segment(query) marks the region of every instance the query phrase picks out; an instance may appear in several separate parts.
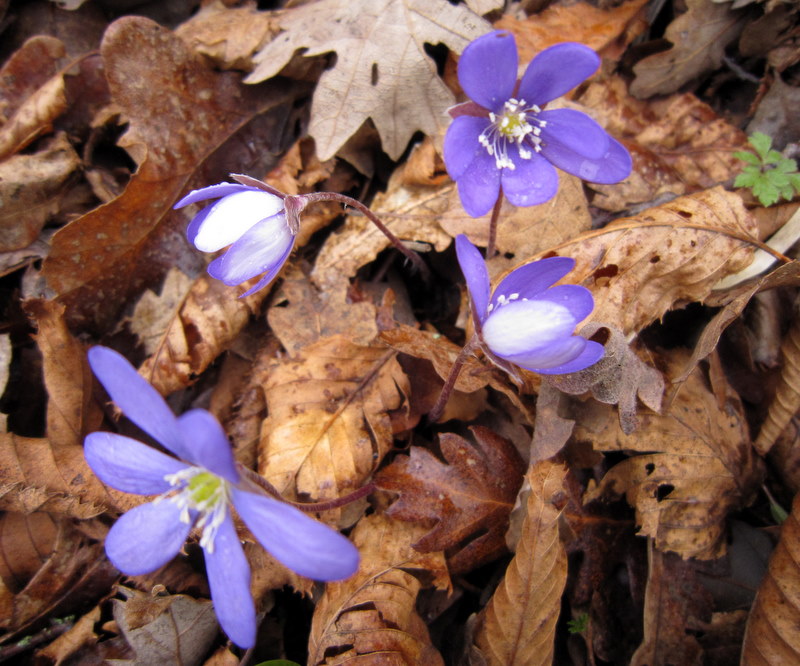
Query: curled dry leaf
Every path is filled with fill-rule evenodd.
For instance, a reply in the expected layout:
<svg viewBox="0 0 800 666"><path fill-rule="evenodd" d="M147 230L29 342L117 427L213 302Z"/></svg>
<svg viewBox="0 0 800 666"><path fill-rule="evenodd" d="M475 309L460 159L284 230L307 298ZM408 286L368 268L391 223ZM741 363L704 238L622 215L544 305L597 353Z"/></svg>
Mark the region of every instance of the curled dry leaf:
<svg viewBox="0 0 800 666"><path fill-rule="evenodd" d="M244 298L235 298L236 293L241 287L234 289L205 274L192 281L177 269L172 269L165 280L160 297L146 291L134 310L130 326L145 344L149 356L140 368L140 373L160 392L165 395L189 385L198 376L227 348L249 320L258 310L269 290L260 290Z"/></svg>
<svg viewBox="0 0 800 666"><path fill-rule="evenodd" d="M509 666L553 663L555 631L561 607L561 596L567 579L567 557L560 540L558 523L560 512L552 502L562 492L566 468L560 464L544 461L530 467L527 476L531 489L527 502L527 514L523 522L516 552L494 594L480 617L474 641L490 666Z"/></svg>
<svg viewBox="0 0 800 666"><path fill-rule="evenodd" d="M452 5L444 0L373 0L343 3L339 0L320 0L314 3L298 6L280 16L278 21L284 32L265 46L254 58L258 65L246 81L256 83L273 77L288 63L299 48L307 58L335 51L337 56L334 66L323 73L317 86L312 104L309 134L315 138L320 159L325 160L333 156L368 118L372 119L381 137L383 149L392 159L398 159L417 130L433 137L446 125L446 111L456 99L437 74L435 62L426 54L424 43L444 45L459 54L470 41L491 30L488 23L465 7Z"/></svg>
<svg viewBox="0 0 800 666"><path fill-rule="evenodd" d="M624 494L630 505L634 507L641 534L654 538L657 549L674 551L685 558L712 559L723 555L725 548L725 528L727 515L748 502L761 477L761 467L753 452L741 402L718 368L712 363L711 386L701 367L695 369L678 391L672 403L664 414L639 414L640 424L635 433L628 435L622 431L613 412L597 403L585 405L585 412L577 417L575 438L591 442L595 449L603 451L625 451L633 453L632 457L616 465L604 476L599 485L586 493L585 502ZM668 360L673 375L683 368L686 361L686 354L673 354Z"/></svg>
<svg viewBox="0 0 800 666"><path fill-rule="evenodd" d="M757 243L755 223L738 196L716 187L651 208L639 216L620 219L601 230L586 233L553 249L559 254L576 259L576 267L569 275L569 282L581 284L592 291L596 307L590 317L593 322L614 322L626 337L635 334L650 323L658 320L669 310L689 302L703 302L720 278L740 270L750 263Z"/></svg>
<svg viewBox="0 0 800 666"><path fill-rule="evenodd" d="M113 602L113 616L119 628L136 655L137 663L149 664L168 663L176 664L199 663L218 634L218 626L211 601L197 600L184 595L156 596L120 586L119 591L125 598L124 602L116 598Z"/></svg>
<svg viewBox="0 0 800 666"><path fill-rule="evenodd" d="M43 276L66 305L71 322L106 327L128 298L148 284L157 284L171 265L199 269L200 259L183 238L187 211L174 212L171 207L184 191L222 179L228 172L247 164L252 171L264 171L273 162L273 150L286 140L285 122L291 113L290 102L296 91L279 83L242 90L237 74L215 72L170 32L145 18L129 16L116 20L106 32L100 49L113 102L121 111L130 127L119 142L140 165L121 195L66 226L54 236L52 250L43 267ZM250 135L258 135L261 148L255 157L247 144Z"/></svg>
<svg viewBox="0 0 800 666"><path fill-rule="evenodd" d="M395 351L379 345L364 346L353 343L346 336L336 335L322 339L300 351L294 357L273 360L263 386L269 415L263 424L259 446L259 472L281 492L289 496L303 496L315 499L331 499L353 491L362 485L392 446L394 433L412 426L401 416L409 381L397 362Z"/></svg>
<svg viewBox="0 0 800 666"><path fill-rule="evenodd" d="M632 94L643 99L658 94L668 94L674 92L684 84L694 80L718 68L722 64L726 47L738 38L745 23L746 13L731 9L730 5L709 0L687 0L687 11L673 21L667 28L664 37L673 44L670 49L644 58L634 66L635 79L631 87Z"/></svg>
<svg viewBox="0 0 800 666"><path fill-rule="evenodd" d="M759 588L750 612L742 649L742 664L773 665L797 663L800 659L800 636L796 630L800 622L800 523L800 493L794 499L791 513L782 526L780 540L770 559L768 570Z"/></svg>
<svg viewBox="0 0 800 666"><path fill-rule="evenodd" d="M414 572L429 580L439 589L450 589L450 580L442 553L419 553L410 546L424 534L425 527L395 521L377 513L361 519L351 536L361 555L360 567L354 576L344 581L328 583L314 612L308 650L308 665L343 664L362 659L367 663L444 665L441 655L431 643L425 623L415 610L416 599L422 585Z"/></svg>
<svg viewBox="0 0 800 666"><path fill-rule="evenodd" d="M411 446L409 456L400 456L375 476L377 487L399 493L399 497L386 512L389 517L425 525L435 524L431 530L411 546L421 552L445 551L448 557L448 567L453 574L465 573L494 559L506 551L505 536L511 510L522 482L522 459L512 443L484 427L473 426L475 444L455 434L445 433L440 436L439 445L447 464L440 461L426 449Z"/></svg>
<svg viewBox="0 0 800 666"><path fill-rule="evenodd" d="M63 43L55 37L40 35L30 39L15 53L10 57L0 70L0 80L3 84L0 94L0 160L20 150L51 129L53 121L66 110L67 102L64 91L64 80L61 68L66 64L64 60L66 53Z"/></svg>
<svg viewBox="0 0 800 666"><path fill-rule="evenodd" d="M37 153L13 156L0 163L0 200L3 204L0 213L0 253L26 248L35 241L48 219L60 209L69 179L80 165L80 160L64 134L60 134L51 144Z"/></svg>
<svg viewBox="0 0 800 666"><path fill-rule="evenodd" d="M37 512L27 515L14 512L6 512L0 518L0 577L7 588L12 591L17 591L23 588L38 570L43 562L52 552L58 535L59 525L49 513Z"/></svg>

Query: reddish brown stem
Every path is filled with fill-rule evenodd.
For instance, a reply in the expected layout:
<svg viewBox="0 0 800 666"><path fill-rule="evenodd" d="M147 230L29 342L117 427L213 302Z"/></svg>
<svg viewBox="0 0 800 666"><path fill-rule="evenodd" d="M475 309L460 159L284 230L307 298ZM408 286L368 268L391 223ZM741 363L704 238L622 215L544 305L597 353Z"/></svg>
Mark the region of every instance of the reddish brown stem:
<svg viewBox="0 0 800 666"><path fill-rule="evenodd" d="M486 251L486 260L492 259L496 251L496 234L498 221L503 198L502 187L501 187L498 193L498 197L493 208L489 228L489 236Z"/></svg>
<svg viewBox="0 0 800 666"><path fill-rule="evenodd" d="M428 419L430 423L436 423L442 415L448 400L453 390L463 364L480 341L476 333L472 338L462 349L455 360L436 403L428 414Z"/></svg>

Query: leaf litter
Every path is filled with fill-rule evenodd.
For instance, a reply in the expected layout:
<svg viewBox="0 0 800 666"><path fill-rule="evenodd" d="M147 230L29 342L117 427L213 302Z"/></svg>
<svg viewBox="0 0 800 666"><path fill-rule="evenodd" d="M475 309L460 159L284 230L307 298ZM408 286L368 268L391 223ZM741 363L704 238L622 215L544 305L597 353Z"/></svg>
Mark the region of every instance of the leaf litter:
<svg viewBox="0 0 800 666"><path fill-rule="evenodd" d="M83 437L100 429L141 440L145 436L119 413L90 373L85 351L100 343L122 352L178 413L208 407L222 422L240 466L319 519L344 531L361 551L360 569L347 580L314 585L263 552L240 523L259 622L255 657L326 665L351 661L434 664L635 663L791 663L798 660L796 542L799 481L796 293L800 280L790 239L772 252L764 243L796 213L796 201L767 208L734 182L746 164L736 157L755 130L768 133L782 160L797 159L800 124L788 110L800 87L795 40L798 13L778 3L680 2L529 2L503 10L502 3L399 0L287 2L267 11L247 1L142 4L136 16L83 3L0 3L0 381L0 656L51 664L123 659L139 663L234 664L245 655L218 630L195 533L175 560L146 576L122 576L107 559L102 546L112 521L145 500L104 485L83 458ZM619 184L591 184L561 172L558 196L536 207L501 207L495 255L486 262L492 285L539 258L568 257L576 263L564 281L590 291L595 307L578 332L605 346L607 358L585 371L548 378L523 370L510 375L480 350L469 354L438 422L426 418L474 326L452 240L461 233L485 247L490 219L466 216L441 157L449 107L466 98L455 77L458 58L469 42L493 29L510 30L520 46L520 67L553 43L576 40L600 52L603 66L569 98L547 107L585 112L622 143L633 157L633 173ZM206 259L185 241L185 226L200 208L171 209L187 191L225 180L229 173L245 173L293 195L331 191L364 200L406 247L420 252L432 276L413 271L364 215L332 201L313 202L303 213L296 248L274 286L247 296L204 273ZM743 561L741 539L750 530L775 550ZM749 270L756 255L774 259L765 276ZM720 580L739 590L734 603Z"/></svg>

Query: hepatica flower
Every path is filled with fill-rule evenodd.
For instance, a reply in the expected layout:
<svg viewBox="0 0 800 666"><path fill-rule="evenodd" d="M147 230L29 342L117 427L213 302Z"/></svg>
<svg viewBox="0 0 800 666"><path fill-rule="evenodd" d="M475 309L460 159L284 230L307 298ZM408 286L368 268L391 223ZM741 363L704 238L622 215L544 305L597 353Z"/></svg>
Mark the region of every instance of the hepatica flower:
<svg viewBox="0 0 800 666"><path fill-rule="evenodd" d="M218 200L206 206L191 221L187 229L188 240L198 249L205 252L215 252L230 245L226 253L212 261L208 267L208 274L230 286L238 285L263 273L263 277L242 296L247 296L270 283L276 276L289 256L294 245L297 228L292 228L287 218L285 198L256 187L235 183L222 183L191 191L175 205L176 209L198 202L213 199Z"/></svg>
<svg viewBox="0 0 800 666"><path fill-rule="evenodd" d="M530 62L521 80L517 81L518 57L516 44L512 33L498 30L480 37L466 47L458 63L459 82L472 103L457 106L451 112L456 117L448 129L444 141L444 160L450 176L456 181L463 207L473 217L483 216L492 208L498 198L501 186L503 193L514 206L529 206L545 202L554 196L558 187L558 177L554 166L588 181L598 183L616 183L627 177L631 170L631 159L626 149L586 114L570 109L545 110L546 104L574 88L597 70L601 60L592 49L577 43L560 43L544 50Z"/></svg>
<svg viewBox="0 0 800 666"><path fill-rule="evenodd" d="M256 612L250 593L250 570L231 516L231 504L261 545L283 564L304 576L319 580L340 580L356 572L359 558L357 549L344 536L285 503L249 490L238 473L227 437L216 419L206 410L195 409L176 418L162 398L119 353L101 346L89 350L89 364L117 406L138 426L178 457L170 456L140 442L114 433L94 432L85 438L85 458L94 472L105 484L124 492L159 496L153 501L137 507L121 516L108 533L105 546L110 561L126 575L139 575L153 571L169 562L179 551L194 527L202 531L200 545L203 549L213 604L222 628L234 643L244 648L254 646L256 634Z"/></svg>
<svg viewBox="0 0 800 666"><path fill-rule="evenodd" d="M500 282L491 294L487 267L479 251L463 234L456 238L457 257L469 291L477 333L490 357L497 357L529 370L543 374L565 374L579 371L597 362L605 352L602 345L573 334L576 325L590 314L594 306L593 297L585 287L574 285L551 286L574 268L574 260L567 257L553 257L526 264L514 270Z"/></svg>

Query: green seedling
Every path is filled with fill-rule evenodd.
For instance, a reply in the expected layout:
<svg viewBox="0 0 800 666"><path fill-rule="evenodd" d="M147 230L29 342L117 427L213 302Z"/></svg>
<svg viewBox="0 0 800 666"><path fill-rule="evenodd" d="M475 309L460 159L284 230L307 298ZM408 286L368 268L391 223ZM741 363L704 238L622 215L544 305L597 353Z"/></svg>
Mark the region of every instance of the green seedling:
<svg viewBox="0 0 800 666"><path fill-rule="evenodd" d="M747 163L742 172L737 177L734 183L735 187L746 187L751 189L753 194L763 206L769 206L776 203L781 197L787 200L792 199L796 192L800 192L800 177L795 160L786 158L779 152L772 149L772 138L760 132L756 132L747 140L756 152L740 151L734 153L735 157Z"/></svg>

